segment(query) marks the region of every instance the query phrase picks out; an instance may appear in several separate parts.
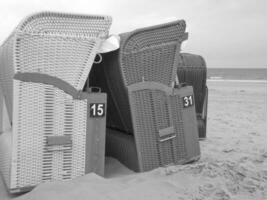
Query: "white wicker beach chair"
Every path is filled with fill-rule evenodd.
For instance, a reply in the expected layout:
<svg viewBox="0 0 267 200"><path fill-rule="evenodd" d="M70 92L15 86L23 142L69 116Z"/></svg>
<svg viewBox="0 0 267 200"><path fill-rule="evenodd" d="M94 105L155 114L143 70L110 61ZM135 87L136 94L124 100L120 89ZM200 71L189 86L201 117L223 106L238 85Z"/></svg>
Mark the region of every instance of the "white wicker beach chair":
<svg viewBox="0 0 267 200"><path fill-rule="evenodd" d="M108 31L111 24L111 18L106 16L95 16L64 14L48 12L42 12L30 16L24 19L0 48L0 82L12 130L0 134L0 168L10 192L19 192L26 191L42 182L58 180L68 180L92 171L103 175L104 165L105 127L105 114L106 95L102 93L87 93L81 92L84 86L94 60L101 43L108 35ZM100 118L91 118L89 110L92 106L100 106L101 108Z"/></svg>

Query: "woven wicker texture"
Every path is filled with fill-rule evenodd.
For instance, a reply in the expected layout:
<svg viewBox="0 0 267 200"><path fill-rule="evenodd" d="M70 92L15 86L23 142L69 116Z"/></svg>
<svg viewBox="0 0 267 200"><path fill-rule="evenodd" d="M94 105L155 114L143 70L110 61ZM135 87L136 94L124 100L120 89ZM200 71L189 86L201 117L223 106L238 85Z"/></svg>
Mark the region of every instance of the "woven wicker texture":
<svg viewBox="0 0 267 200"><path fill-rule="evenodd" d="M77 100L63 91L49 84L36 83L13 80L14 74L18 72L30 72L46 74L66 82L79 91L83 88L101 41L108 35L108 30L112 20L105 16L85 16L45 12L33 15L24 19L0 48L0 81L6 102L10 120L12 124L12 150L0 152L0 169L3 174L7 174L5 180L11 192L18 192L34 186L42 182L58 180L67 180L86 174L86 133L88 129L88 99ZM70 144L47 146L47 138L52 136L66 136L72 140ZM3 163L5 158L10 157L10 151L12 158L8 169ZM99 148L103 146L101 141ZM102 162L104 154L99 162ZM98 154L103 151L99 149Z"/></svg>
<svg viewBox="0 0 267 200"><path fill-rule="evenodd" d="M121 37L120 64L121 70L123 77L124 83L126 86L135 83L143 81L153 81L165 84L170 86L175 77L173 76L174 68L176 68L176 61L175 57L180 50L180 46L182 41L186 39L186 35L185 30L186 26L185 21L181 20L169 23L145 28L136 30L130 33L121 34L120 37Z"/></svg>
<svg viewBox="0 0 267 200"><path fill-rule="evenodd" d="M51 86L35 83L27 83L16 80L14 82L14 89L15 93L14 100L20 103L14 105L14 114L12 140L11 150L7 149L2 149L1 156L5 157L11 156L9 152L12 152L12 161L9 168L0 168L4 175L6 170L10 171L10 177L5 177L7 183L11 183L7 187L12 191L17 192L21 188L32 186L45 181L62 180L66 180L74 178L85 174L85 145L87 117L87 101L74 100L62 91ZM71 136L72 140L72 145L56 146L54 150L49 149L46 144L46 137L55 135L62 136ZM4 162L1 157L1 162Z"/></svg>
<svg viewBox="0 0 267 200"><path fill-rule="evenodd" d="M182 95L194 94L192 88L185 89L174 89L155 82L144 82L129 86L129 92L131 112L134 126L134 135L137 151L140 171L147 171L161 166L165 166L171 164L182 164L195 159L200 155L197 133L197 125L194 106L189 109L184 109L182 103Z"/></svg>
<svg viewBox="0 0 267 200"><path fill-rule="evenodd" d="M197 116L201 116L197 118L199 119L197 120L204 120L204 122L199 122L199 134L200 138L206 137L206 131L207 111L204 109L208 109L204 106L206 95L207 97L206 90L206 83L207 69L206 64L202 56L186 53L181 53L179 62L177 70L177 75L180 83L186 83L193 86L195 99ZM203 115L204 112L204 117Z"/></svg>
<svg viewBox="0 0 267 200"><path fill-rule="evenodd" d="M108 127L112 127L129 133L133 132L132 122L129 107L129 101L126 86L143 81L152 81L164 84L164 85L171 86L173 81L175 80L178 55L180 51L181 42L187 38L185 31L186 25L184 20L178 20L170 23L139 29L129 33L120 34L121 39L120 44L120 50L103 55L103 61L99 64L95 64L95 67L100 67L103 69L98 71L98 75L91 74L92 77L106 76L102 79L94 78L93 82L90 80L92 86L102 86L104 91L108 93L109 101L112 97L112 106L117 110L112 109L108 110L108 119L107 123Z"/></svg>
<svg viewBox="0 0 267 200"><path fill-rule="evenodd" d="M43 12L25 18L1 47L0 52L1 67L1 71L5 70L2 76L0 74L0 80L3 85L3 92L9 103L7 106L10 117L12 120L12 80L14 72L37 72L55 76L69 83L79 90L83 88L98 49L102 41L107 37L109 28L111 24L111 18L104 16L90 16L63 14L47 12Z"/></svg>
<svg viewBox="0 0 267 200"><path fill-rule="evenodd" d="M11 148L12 144L12 136L10 132L5 132L1 134L0 135L0 159L1 157L0 168L1 172L0 172L3 176L5 181L6 181L6 185L9 186L10 184L10 175L11 169L10 171L11 164L12 152Z"/></svg>

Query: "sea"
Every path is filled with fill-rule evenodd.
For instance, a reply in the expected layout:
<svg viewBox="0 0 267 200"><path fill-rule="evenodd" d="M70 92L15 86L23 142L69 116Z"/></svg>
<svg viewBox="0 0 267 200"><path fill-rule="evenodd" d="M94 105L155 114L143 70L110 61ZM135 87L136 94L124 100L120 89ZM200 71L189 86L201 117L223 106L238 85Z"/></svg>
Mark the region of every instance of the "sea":
<svg viewBox="0 0 267 200"><path fill-rule="evenodd" d="M248 81L252 81L267 82L267 68L208 68L207 72L207 76L208 80L212 81L212 80L216 81L225 80L235 80Z"/></svg>

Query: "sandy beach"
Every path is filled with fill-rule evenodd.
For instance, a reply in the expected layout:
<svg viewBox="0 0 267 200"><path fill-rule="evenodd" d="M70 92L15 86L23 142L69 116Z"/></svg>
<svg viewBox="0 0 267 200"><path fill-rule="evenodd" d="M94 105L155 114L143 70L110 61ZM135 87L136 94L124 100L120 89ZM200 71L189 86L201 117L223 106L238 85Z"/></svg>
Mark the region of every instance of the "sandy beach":
<svg viewBox="0 0 267 200"><path fill-rule="evenodd" d="M227 81L208 81L209 91L208 124L207 139L200 142L202 155L200 160L192 164L181 166L172 166L156 169L150 172L144 173L133 173L113 158L107 158L105 179L92 173L74 180L62 183L53 183L41 184L32 191L24 195L13 197L9 196L6 191L2 180L0 180L0 200L10 199L23 200L42 200L46 199L53 200L86 200L84 199L103 200L105 199L114 200L122 199L127 200L135 199L160 200L166 199L175 200L202 200L206 199L215 200L249 200L267 200L267 194L267 82Z"/></svg>

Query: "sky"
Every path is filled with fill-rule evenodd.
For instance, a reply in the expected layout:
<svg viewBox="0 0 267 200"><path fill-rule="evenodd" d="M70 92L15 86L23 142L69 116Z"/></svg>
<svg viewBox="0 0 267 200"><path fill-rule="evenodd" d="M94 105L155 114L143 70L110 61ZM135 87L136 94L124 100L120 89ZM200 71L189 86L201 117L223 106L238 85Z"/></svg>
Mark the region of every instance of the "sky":
<svg viewBox="0 0 267 200"><path fill-rule="evenodd" d="M187 41L182 44L182 51L201 55L205 58L208 67L236 67L267 68L267 0L130 0L48 0L0 0L0 43L4 41L20 21L26 16L32 13L42 11L51 11L66 12L86 14L102 14L112 16L113 21L110 34L117 34L130 31L147 26L158 24L177 19L184 19L187 24L187 30L189 37Z"/></svg>

